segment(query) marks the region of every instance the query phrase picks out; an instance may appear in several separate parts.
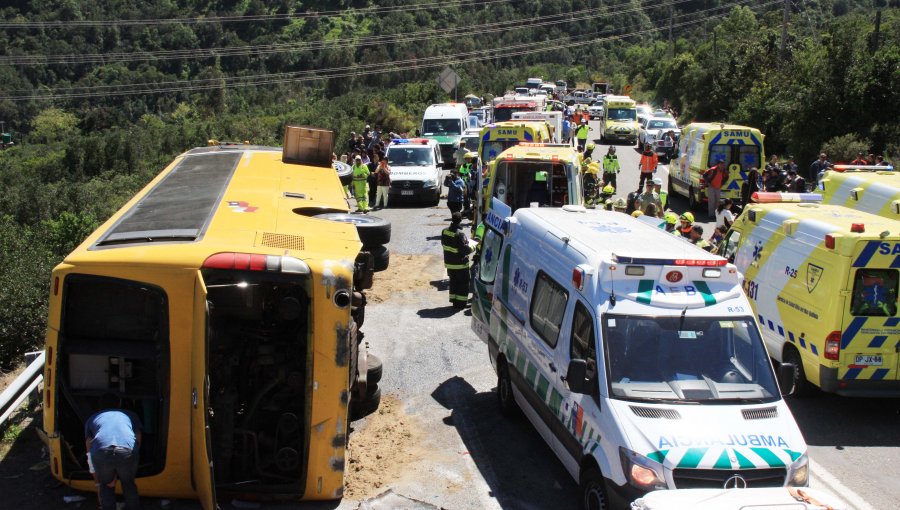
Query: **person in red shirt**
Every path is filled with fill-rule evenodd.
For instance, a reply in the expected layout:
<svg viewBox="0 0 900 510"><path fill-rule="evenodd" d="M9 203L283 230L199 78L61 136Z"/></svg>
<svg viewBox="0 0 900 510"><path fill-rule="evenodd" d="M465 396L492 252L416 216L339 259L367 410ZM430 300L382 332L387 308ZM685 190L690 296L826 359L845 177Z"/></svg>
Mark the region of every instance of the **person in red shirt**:
<svg viewBox="0 0 900 510"><path fill-rule="evenodd" d="M641 173L637 192L640 193L644 186L645 182L652 182L653 175L656 171L658 164L658 157L650 144L646 144L639 163L639 169Z"/></svg>
<svg viewBox="0 0 900 510"><path fill-rule="evenodd" d="M715 165L709 168L704 172L703 177L707 184L708 212L709 217L715 218L718 205L721 198L721 189L728 177L728 170L726 169L724 161L718 161Z"/></svg>
<svg viewBox="0 0 900 510"><path fill-rule="evenodd" d="M858 152L855 159L849 164L854 165L870 165L864 157L864 153L862 152Z"/></svg>

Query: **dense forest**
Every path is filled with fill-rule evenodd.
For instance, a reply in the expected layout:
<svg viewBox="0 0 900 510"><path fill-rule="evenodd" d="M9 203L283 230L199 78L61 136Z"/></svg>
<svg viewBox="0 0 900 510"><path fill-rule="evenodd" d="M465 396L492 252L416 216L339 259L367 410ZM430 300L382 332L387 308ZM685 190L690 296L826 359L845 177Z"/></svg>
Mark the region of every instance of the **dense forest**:
<svg viewBox="0 0 900 510"><path fill-rule="evenodd" d="M78 0L6 1L0 9L0 118L14 143L0 153L0 370L15 365L24 351L38 348L43 340L50 269L181 151L217 139L278 145L285 122L334 128L340 141L367 122L398 132L413 130L427 104L449 99L434 80L442 68L452 66L463 78L457 94L497 95L530 76L567 80L570 86L603 79L620 91L629 86L634 97L659 104L666 100L681 112L679 120L732 121L762 128L768 153L794 153L802 164L824 147L839 160L860 149L900 158L900 3L896 0L796 0L789 2L786 22L783 1L670 0L665 2L578 0L412 0L338 1L186 0L82 2Z"/></svg>

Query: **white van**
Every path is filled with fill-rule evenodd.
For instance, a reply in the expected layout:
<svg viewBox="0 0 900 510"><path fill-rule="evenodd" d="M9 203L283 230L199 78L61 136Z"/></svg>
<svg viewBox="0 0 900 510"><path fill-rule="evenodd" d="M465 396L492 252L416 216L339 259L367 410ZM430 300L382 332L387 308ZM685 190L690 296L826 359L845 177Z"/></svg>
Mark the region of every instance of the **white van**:
<svg viewBox="0 0 900 510"><path fill-rule="evenodd" d="M751 306L740 288L741 277L733 265L667 233L620 213L566 206L562 208L521 208L503 222L504 239L496 252L497 268L490 319L488 343L491 362L497 373L500 411L511 416L521 409L581 487L583 508L627 508L629 502L656 489L693 488L720 488L733 478L750 487L807 486L808 478L807 446L781 394ZM779 370L782 381L789 381L790 372Z"/></svg>
<svg viewBox="0 0 900 510"><path fill-rule="evenodd" d="M424 114L421 131L422 137L436 140L440 147L441 154L445 165L453 166L453 153L458 144L460 138L467 127L469 113L464 103L442 103L429 105Z"/></svg>
<svg viewBox="0 0 900 510"><path fill-rule="evenodd" d="M550 143L561 143L563 118L563 112L559 111L551 111L529 112L520 111L512 114L512 120L532 120L545 121L550 127L551 138Z"/></svg>
<svg viewBox="0 0 900 510"><path fill-rule="evenodd" d="M442 169L443 161L437 140L423 138L414 138L410 139L393 139L386 149L386 157L391 169L391 183L389 191L389 201L422 201L434 205L439 204L442 187Z"/></svg>

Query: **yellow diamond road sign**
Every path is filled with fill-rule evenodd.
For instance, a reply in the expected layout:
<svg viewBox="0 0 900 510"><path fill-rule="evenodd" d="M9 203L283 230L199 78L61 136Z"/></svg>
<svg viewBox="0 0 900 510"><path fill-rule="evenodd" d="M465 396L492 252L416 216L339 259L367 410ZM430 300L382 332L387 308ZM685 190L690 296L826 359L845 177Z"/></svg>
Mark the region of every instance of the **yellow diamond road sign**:
<svg viewBox="0 0 900 510"><path fill-rule="evenodd" d="M458 85L460 78L458 74L449 67L447 67L438 75L438 82L440 87L447 93L451 92Z"/></svg>

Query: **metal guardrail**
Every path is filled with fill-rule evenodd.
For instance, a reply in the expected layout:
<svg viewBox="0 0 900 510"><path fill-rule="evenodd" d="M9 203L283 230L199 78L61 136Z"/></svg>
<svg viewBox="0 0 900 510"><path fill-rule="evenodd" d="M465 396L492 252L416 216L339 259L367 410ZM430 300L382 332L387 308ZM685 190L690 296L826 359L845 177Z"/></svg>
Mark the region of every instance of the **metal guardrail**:
<svg viewBox="0 0 900 510"><path fill-rule="evenodd" d="M45 357L44 352L40 352L31 362L27 367L24 372L17 377L0 395L0 426L2 426L11 415L18 409L28 396L34 392L43 380L43 369Z"/></svg>

